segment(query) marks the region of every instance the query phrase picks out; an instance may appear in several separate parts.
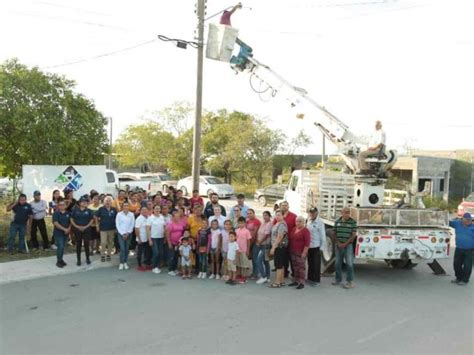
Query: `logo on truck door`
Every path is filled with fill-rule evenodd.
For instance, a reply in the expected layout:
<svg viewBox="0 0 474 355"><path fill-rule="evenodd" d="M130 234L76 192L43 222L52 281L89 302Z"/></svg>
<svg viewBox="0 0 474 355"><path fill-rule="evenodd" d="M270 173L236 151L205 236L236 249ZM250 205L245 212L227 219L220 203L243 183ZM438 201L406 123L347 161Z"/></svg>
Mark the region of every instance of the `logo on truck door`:
<svg viewBox="0 0 474 355"><path fill-rule="evenodd" d="M70 190L75 191L79 190L82 186L83 185L82 178L81 174L72 166L68 166L55 180L55 182L60 184L64 184L63 191Z"/></svg>

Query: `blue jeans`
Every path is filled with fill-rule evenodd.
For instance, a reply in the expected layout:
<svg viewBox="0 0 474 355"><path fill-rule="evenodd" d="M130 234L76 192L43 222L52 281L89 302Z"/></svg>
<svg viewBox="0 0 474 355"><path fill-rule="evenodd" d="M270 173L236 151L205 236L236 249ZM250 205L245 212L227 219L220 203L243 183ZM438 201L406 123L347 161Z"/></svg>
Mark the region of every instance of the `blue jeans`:
<svg viewBox="0 0 474 355"><path fill-rule="evenodd" d="M206 253L199 253L199 271L202 272L207 273L208 261L208 254Z"/></svg>
<svg viewBox="0 0 474 355"><path fill-rule="evenodd" d="M453 265L455 273L456 279L463 282L468 283L472 272L472 268L474 252L474 249L463 249L457 248L455 249Z"/></svg>
<svg viewBox="0 0 474 355"><path fill-rule="evenodd" d="M57 247L57 260L58 262L63 260L64 251L66 242L68 237L65 235L58 235L54 236L55 240L55 244Z"/></svg>
<svg viewBox="0 0 474 355"><path fill-rule="evenodd" d="M15 239L17 232L19 236L19 240L18 249L20 251L26 251L25 244L26 224L20 224L15 222L11 222L10 226L8 242L8 252L12 252L14 248Z"/></svg>
<svg viewBox="0 0 474 355"><path fill-rule="evenodd" d="M252 262L252 276L253 276L257 277L260 271L258 265L258 260L257 262L259 251L260 251L260 247L255 244L253 244L251 248Z"/></svg>
<svg viewBox="0 0 474 355"><path fill-rule="evenodd" d="M267 250L265 245L259 245L261 246L256 246L257 250L257 266L260 277L265 277L269 280L270 276L271 271L269 261L265 259L266 252Z"/></svg>
<svg viewBox="0 0 474 355"><path fill-rule="evenodd" d="M335 249L336 259L335 265L336 271L336 282L342 282L342 266L343 260L345 260L346 266L346 282L353 282L354 270L354 260L353 245L351 244L343 249L339 249L336 245Z"/></svg>
<svg viewBox="0 0 474 355"><path fill-rule="evenodd" d="M117 233L119 246L120 250L120 263L127 263L128 259L130 241L133 236L131 235L133 234L129 234L126 240L123 237L120 233Z"/></svg>
<svg viewBox="0 0 474 355"><path fill-rule="evenodd" d="M168 267L169 271L175 271L177 270L179 255L179 251L177 250L173 250L178 247L177 246L173 246L170 250L170 248L168 248Z"/></svg>
<svg viewBox="0 0 474 355"><path fill-rule="evenodd" d="M160 263L163 259L164 249L164 238L152 238L153 245L152 246L152 262L153 268L159 268L160 264Z"/></svg>

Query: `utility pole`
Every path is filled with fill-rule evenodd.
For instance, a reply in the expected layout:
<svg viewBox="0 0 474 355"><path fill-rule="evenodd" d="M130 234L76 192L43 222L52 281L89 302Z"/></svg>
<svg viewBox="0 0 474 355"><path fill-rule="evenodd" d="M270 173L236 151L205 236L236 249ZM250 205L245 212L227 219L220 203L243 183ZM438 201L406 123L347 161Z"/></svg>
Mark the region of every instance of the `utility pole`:
<svg viewBox="0 0 474 355"><path fill-rule="evenodd" d="M113 125L113 121L112 117L109 117L110 132L109 135L109 145L110 149L108 159L108 169L112 169L112 139Z"/></svg>
<svg viewBox="0 0 474 355"><path fill-rule="evenodd" d="M322 155L321 162L324 167L325 157L326 154L325 153L326 148L325 150L326 145L325 142L326 139L324 133L322 135Z"/></svg>
<svg viewBox="0 0 474 355"><path fill-rule="evenodd" d="M197 53L197 76L195 114L195 119L193 139L193 154L192 167L193 189L199 189L200 163L201 147L201 129L202 107L202 96L203 74L203 47L205 6L206 0L197 0L197 9L196 13L198 18L198 36L197 40L198 44Z"/></svg>

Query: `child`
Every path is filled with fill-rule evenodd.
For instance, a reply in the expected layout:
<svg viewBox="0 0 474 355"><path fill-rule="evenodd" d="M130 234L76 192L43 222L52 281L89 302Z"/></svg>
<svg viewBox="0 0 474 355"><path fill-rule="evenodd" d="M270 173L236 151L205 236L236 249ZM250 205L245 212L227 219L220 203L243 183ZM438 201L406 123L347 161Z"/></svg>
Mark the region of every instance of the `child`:
<svg viewBox="0 0 474 355"><path fill-rule="evenodd" d="M227 264L227 257L229 241L229 234L232 230L232 223L230 220L226 220L224 224L224 230L222 230L221 235L221 251L222 263L221 272L222 278L224 281L228 281L229 279Z"/></svg>
<svg viewBox="0 0 474 355"><path fill-rule="evenodd" d="M189 279L191 278L190 274L191 260L190 258L191 254L191 246L189 242L189 237L183 237L179 249L180 254L181 258L182 274L183 274L182 278L184 279L188 278Z"/></svg>
<svg viewBox="0 0 474 355"><path fill-rule="evenodd" d="M216 280L220 280L219 269L219 262L221 243L221 230L219 229L219 225L218 220L212 220L210 233L211 245L210 253L211 255L211 274L209 278L212 279L216 278Z"/></svg>
<svg viewBox="0 0 474 355"><path fill-rule="evenodd" d="M206 279L207 275L207 271L208 255L211 240L207 222L206 220L203 220L202 226L198 232L197 249L199 264L199 271L198 278Z"/></svg>
<svg viewBox="0 0 474 355"><path fill-rule="evenodd" d="M252 238L250 231L245 227L246 221L244 217L239 217L238 222L238 227L236 230L236 242L238 243L240 252L237 259L237 278L239 279L239 283L245 283L248 272L250 265L249 259L248 259L250 251L250 241Z"/></svg>
<svg viewBox="0 0 474 355"><path fill-rule="evenodd" d="M227 256L227 269L229 273L229 280L225 282L230 285L236 285L236 260L239 254L241 254L238 243L236 241L236 233L233 231L229 231L229 242Z"/></svg>

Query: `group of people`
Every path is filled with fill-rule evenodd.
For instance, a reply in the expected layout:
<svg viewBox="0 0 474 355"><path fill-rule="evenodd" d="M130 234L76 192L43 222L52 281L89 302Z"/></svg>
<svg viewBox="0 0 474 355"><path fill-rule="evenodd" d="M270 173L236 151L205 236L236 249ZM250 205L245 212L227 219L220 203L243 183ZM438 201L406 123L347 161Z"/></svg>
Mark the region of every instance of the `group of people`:
<svg viewBox="0 0 474 355"><path fill-rule="evenodd" d="M40 247L35 233L40 230L44 249L50 248L45 221L46 214L51 214L54 227L51 244L57 249L57 267L62 268L67 266L63 259L65 244L75 244L78 267L82 264L82 248L84 252L86 264L91 264L90 254L99 253L101 262L110 262L113 254L119 253L119 270L129 270L128 256L136 253L137 270L141 272L150 270L158 275L166 265L170 276L181 275L183 279L191 278L194 273L198 278L222 280L231 285L255 280L257 284L270 283L270 288L279 288L285 285L285 279L291 275L293 281L288 285L302 290L306 284L316 286L320 284L321 266L321 252L326 242L326 230L323 221L319 218L317 208L310 208L307 219L290 212L288 202L283 202L272 212L264 211L261 219L257 218L255 211L245 204L244 194L237 195L237 204L228 211L219 203L218 194L211 194L206 205L196 190L190 199L184 197L182 191L171 188L166 196L159 192L149 197L145 191L119 191L116 198L93 191L75 200L71 191L66 191L62 197L60 191L55 190L49 204L42 200L40 191L34 191L34 199L29 204L25 195L21 194L17 201L7 206L7 211L14 211L8 242L8 250L13 254L15 237L19 235L18 252L25 252L25 234L28 229L31 234L31 244L34 249ZM334 231L330 235L335 248L335 281L331 284L349 289L354 287L354 245L357 227L356 221L350 217L350 208L344 208L339 219L335 220ZM474 248L473 228L471 217L465 214L463 222L451 222L456 231L458 243L454 259L456 278L453 282L463 285L468 283L472 267L472 252ZM270 263L273 259L275 277L272 281ZM343 284L343 263L345 263L346 277Z"/></svg>

